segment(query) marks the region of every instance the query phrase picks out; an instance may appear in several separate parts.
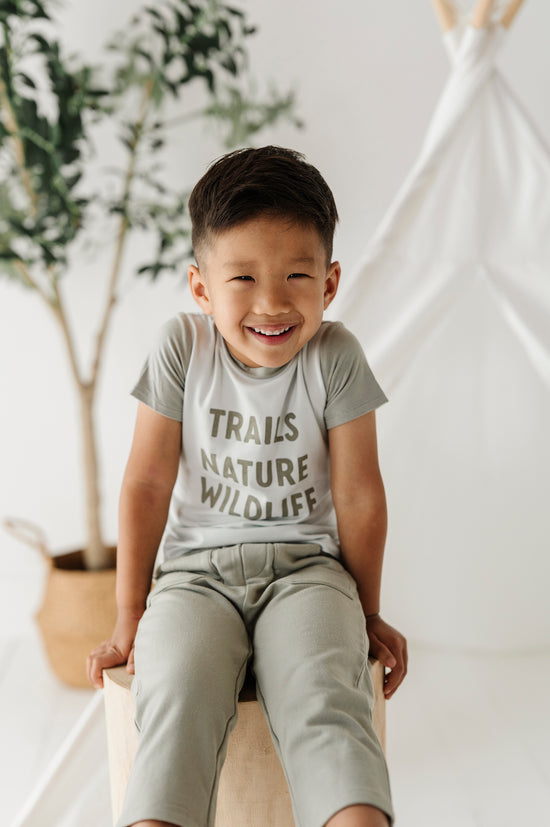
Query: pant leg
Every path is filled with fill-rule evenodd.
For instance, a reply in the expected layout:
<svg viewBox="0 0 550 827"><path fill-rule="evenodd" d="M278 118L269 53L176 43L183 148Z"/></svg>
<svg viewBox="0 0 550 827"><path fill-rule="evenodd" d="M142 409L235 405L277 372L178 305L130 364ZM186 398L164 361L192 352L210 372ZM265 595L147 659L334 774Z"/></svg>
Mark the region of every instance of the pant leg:
<svg viewBox="0 0 550 827"><path fill-rule="evenodd" d="M187 827L206 827L214 824L217 784L227 745L228 736L236 721L238 694L242 685L251 648L242 617L229 601L208 587L206 578L188 573L170 576L171 588L164 588L161 579L149 598L148 607L140 623L136 639L134 693L136 701L136 724L139 731L138 748L131 772L124 804L118 827L122 827L147 818L166 821Z"/></svg>
<svg viewBox="0 0 550 827"><path fill-rule="evenodd" d="M257 621L254 634L254 664L260 701L263 706L289 782L297 827L320 827L337 811L352 804L366 803L378 807L392 817L391 797L385 759L372 725L373 690L368 665L368 643L364 617L354 581L338 562L320 563L278 579L273 585L270 599Z"/></svg>

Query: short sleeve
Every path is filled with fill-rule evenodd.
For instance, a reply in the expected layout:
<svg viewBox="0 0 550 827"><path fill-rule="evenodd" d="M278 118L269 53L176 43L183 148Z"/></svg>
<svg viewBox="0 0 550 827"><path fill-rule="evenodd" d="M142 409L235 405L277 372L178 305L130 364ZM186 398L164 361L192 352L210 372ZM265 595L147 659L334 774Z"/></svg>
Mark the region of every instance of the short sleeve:
<svg viewBox="0 0 550 827"><path fill-rule="evenodd" d="M134 397L162 415L179 421L183 420L183 401L187 368L193 343L192 333L185 321L185 314L180 314L167 322L160 330L142 369L139 379L131 393Z"/></svg>
<svg viewBox="0 0 550 827"><path fill-rule="evenodd" d="M356 337L339 322L323 324L320 354L321 370L327 393L327 400L324 415L327 430L357 418L379 407L386 402L387 398L372 372L359 342Z"/></svg>

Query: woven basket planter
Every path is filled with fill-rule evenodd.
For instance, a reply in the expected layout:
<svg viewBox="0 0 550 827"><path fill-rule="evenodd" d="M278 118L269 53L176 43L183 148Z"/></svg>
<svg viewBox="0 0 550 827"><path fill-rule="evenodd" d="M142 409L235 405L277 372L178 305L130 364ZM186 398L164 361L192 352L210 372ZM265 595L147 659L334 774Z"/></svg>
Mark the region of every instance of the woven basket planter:
<svg viewBox="0 0 550 827"><path fill-rule="evenodd" d="M83 555L81 551L46 558L48 569L42 605L36 617L48 660L54 672L63 682L72 686L91 688L86 673L86 658L101 641L110 637L114 627L117 613L115 594L115 549L112 548L113 568L99 571L85 571L83 567Z"/></svg>
<svg viewBox="0 0 550 827"><path fill-rule="evenodd" d="M111 637L117 617L115 586L116 572L116 547L110 547L111 567L98 571L87 571L84 567L84 558L82 550L56 555L50 554L43 531L34 524L23 519L7 518L3 524L5 529L17 539L39 552L47 567L47 572L42 604L36 615L36 619L49 663L59 679L70 686L85 688L91 688L86 672L86 660L91 651L103 641Z"/></svg>

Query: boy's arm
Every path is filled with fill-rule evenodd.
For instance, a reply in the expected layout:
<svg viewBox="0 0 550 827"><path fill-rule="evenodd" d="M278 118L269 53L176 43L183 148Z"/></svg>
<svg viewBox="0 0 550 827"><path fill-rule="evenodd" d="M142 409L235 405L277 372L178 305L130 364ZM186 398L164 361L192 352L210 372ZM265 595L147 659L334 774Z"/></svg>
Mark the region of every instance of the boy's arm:
<svg viewBox="0 0 550 827"><path fill-rule="evenodd" d="M392 670L385 680L384 691L386 698L390 698L405 677L407 666L407 648L405 638L396 630L384 622L380 616L380 591L383 556L387 526L386 499L378 462L375 413L371 412L328 431L331 468L331 488L336 514L343 563L356 581L362 606L365 614L371 654Z"/></svg>
<svg viewBox="0 0 550 827"><path fill-rule="evenodd" d="M177 476L181 443L181 422L167 418L140 403L132 446L122 484L119 506L119 537L117 551L117 563L116 594L118 610L117 622L111 639L102 643L88 658L88 677L92 684L99 688L103 686L102 669L128 662L128 670L133 672L133 646L139 620L144 612L152 578L154 563L165 526L173 487Z"/></svg>

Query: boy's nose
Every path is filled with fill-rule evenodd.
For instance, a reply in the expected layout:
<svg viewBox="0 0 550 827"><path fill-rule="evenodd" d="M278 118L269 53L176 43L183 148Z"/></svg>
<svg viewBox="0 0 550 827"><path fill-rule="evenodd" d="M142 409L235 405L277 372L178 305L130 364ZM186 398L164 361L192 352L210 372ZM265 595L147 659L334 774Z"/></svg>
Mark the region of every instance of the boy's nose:
<svg viewBox="0 0 550 827"><path fill-rule="evenodd" d="M278 285L270 285L261 289L256 295L255 308L255 312L273 315L288 311L291 307L290 299L285 288Z"/></svg>

